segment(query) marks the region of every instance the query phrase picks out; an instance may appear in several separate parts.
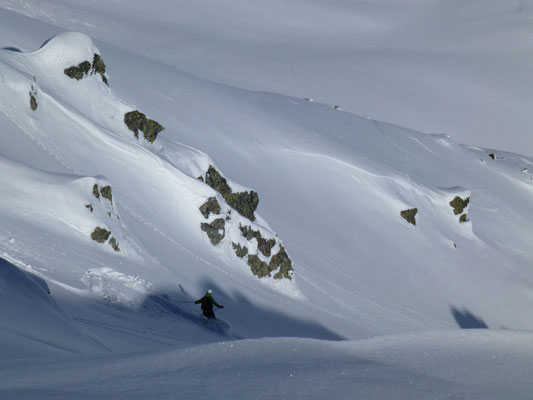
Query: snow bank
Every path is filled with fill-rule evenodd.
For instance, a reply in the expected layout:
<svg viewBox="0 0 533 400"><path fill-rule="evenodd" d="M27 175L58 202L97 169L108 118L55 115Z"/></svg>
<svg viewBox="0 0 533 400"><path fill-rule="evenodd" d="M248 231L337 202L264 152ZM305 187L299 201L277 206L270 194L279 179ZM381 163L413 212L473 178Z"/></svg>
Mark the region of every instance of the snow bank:
<svg viewBox="0 0 533 400"><path fill-rule="evenodd" d="M480 399L527 399L532 389L532 371L533 342L530 333L477 331L461 333L432 333L421 335L386 337L367 341L337 343L299 339L269 339L228 342L171 352L59 362L40 362L33 364L0 365L1 392L13 399L33 398L36 391L42 399L85 398L113 398L125 396L131 399L195 398L216 397L222 399L248 398L265 399L277 398L284 399L342 399L355 397L369 399L434 399L455 398Z"/></svg>

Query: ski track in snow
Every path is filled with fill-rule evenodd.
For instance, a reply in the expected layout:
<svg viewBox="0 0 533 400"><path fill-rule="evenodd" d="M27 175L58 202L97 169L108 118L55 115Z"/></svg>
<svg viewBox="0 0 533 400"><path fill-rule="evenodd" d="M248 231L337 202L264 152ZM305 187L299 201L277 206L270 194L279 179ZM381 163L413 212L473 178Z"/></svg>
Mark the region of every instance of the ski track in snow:
<svg viewBox="0 0 533 400"><path fill-rule="evenodd" d="M172 347L179 343L187 343L195 345L202 343L189 340L185 340L179 337L171 336L145 330L134 329L123 326L91 320L74 316L73 320L80 323L97 327L117 332L121 334L133 336L146 340L163 344L167 346ZM171 342L164 341L160 339L170 339L173 341Z"/></svg>

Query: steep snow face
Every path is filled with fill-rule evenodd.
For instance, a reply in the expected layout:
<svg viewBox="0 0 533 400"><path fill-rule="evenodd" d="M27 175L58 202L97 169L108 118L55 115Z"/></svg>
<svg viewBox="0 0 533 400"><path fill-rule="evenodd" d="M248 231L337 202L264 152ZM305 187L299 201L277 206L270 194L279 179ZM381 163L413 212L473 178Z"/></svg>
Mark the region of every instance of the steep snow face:
<svg viewBox="0 0 533 400"><path fill-rule="evenodd" d="M126 209L144 209L139 215L152 222L151 214L155 214L160 221L165 221L170 229L166 234L175 236L177 229L186 240L202 243L206 241L199 228L205 224L200 217L199 207L209 198L218 195L197 179L212 163L207 156L181 146L178 163L188 165L184 172L171 163L179 157L171 156L164 160L157 150L132 133L127 116L132 109L115 97L106 86L107 78L95 70L99 53L87 36L76 33L66 33L53 38L37 51L30 54L7 52L5 57L8 64L2 64L1 74L5 88L3 92L4 100L1 109L29 134L48 149L64 164L76 174L88 173L105 175L112 184L100 184L100 189L106 187L115 188L115 199L120 199L123 187L132 193L124 203ZM240 226L260 225L270 238L274 236L264 221L259 218L256 222L253 213L244 218L235 212L231 215L231 209L219 194L218 201L224 206L218 213L222 216L218 234L223 238L228 230L228 239L222 244L231 259L233 255L232 243L239 242ZM100 230L92 233L101 236L110 232L109 228L97 226ZM145 120L138 125L146 131L154 122ZM116 251L117 238L107 236L102 242L109 239ZM30 96L30 112L24 92L25 84ZM272 268L274 276L278 277L277 270L282 267L276 263ZM153 196L164 188L165 196ZM92 211L92 203L85 201L86 208ZM277 241L274 253L281 251L280 245ZM90 188L98 183L88 182L87 194ZM73 67L76 77L68 76ZM109 211L109 218L120 219ZM81 225L80 231L87 231L87 226ZM207 214L204 219L214 219ZM30 81L24 74L33 77ZM166 210L163 215L157 210ZM47 204L42 206L46 213ZM272 258L269 250L267 257ZM186 175L193 172L195 176Z"/></svg>
<svg viewBox="0 0 533 400"><path fill-rule="evenodd" d="M197 324L198 307L179 302L195 300L210 286L225 309L219 312L232 324L230 337L301 336L335 339L434 329L451 329L471 318L488 327L532 328L530 287L532 279L531 228L532 160L513 154L458 145L446 135L429 135L362 117L309 101L270 94L250 92L194 78L168 66L101 43L99 51L80 34L68 33L57 36L34 54L0 50L0 72L3 76L0 106L10 130L0 134L12 150L5 156L38 169L62 170L63 175L34 171L21 176L22 186L32 187L42 180L65 186L58 192L81 205L70 213L83 229L70 229L56 217L54 223L39 226L16 209L3 217L5 233L0 247L21 265L29 265L70 295L85 296L141 313L155 312ZM261 199L253 222L229 206L222 186L206 184L211 165L220 173L233 193L257 191ZM141 111L166 127L153 143L135 135L124 123L123 113L134 109L119 98L137 103ZM257 279L250 269L262 270L282 247L274 232L278 232L295 268L292 280ZM64 69L95 58L100 53L108 68L109 88L98 73L90 73L77 80L64 75ZM100 227L120 232L118 253L107 243L92 241L88 227L104 223L110 218L117 225ZM252 257L252 267L237 255L245 245L241 228L246 225L248 255L266 246L254 232L277 242L259 262ZM28 143L27 136L45 149L58 164L36 158L26 162L27 153L15 143ZM58 69L48 59L78 43L83 49L79 59L69 58ZM93 200L91 186L112 186L113 200ZM34 209L56 215L62 208L31 200ZM469 202L459 215L449 203L457 197ZM221 210L203 214L203 205L214 198ZM401 212L416 208L415 225L402 218ZM104 207L93 213L83 203L89 200ZM6 174L1 179L14 190L19 190ZM16 171L20 167L6 158L1 162ZM221 219L225 227L215 225L202 231L202 224L212 224ZM36 98L37 108L32 110L30 92ZM39 191L32 189L26 192L35 197Z"/></svg>
<svg viewBox="0 0 533 400"><path fill-rule="evenodd" d="M89 336L78 330L71 318L56 302L52 297L45 281L30 273L22 271L14 265L0 257L0 316L0 328L2 332L0 347L2 358L34 358L40 356L58 356L63 357L88 353L108 353L108 349Z"/></svg>
<svg viewBox="0 0 533 400"><path fill-rule="evenodd" d="M14 23L13 11L65 29L83 32L95 38L207 79L249 89L273 92L302 98L309 97L326 104L339 105L345 110L430 133L448 133L456 142L503 149L533 156L533 140L531 136L533 96L522 88L533 86L530 70L533 64L529 42L522 39L531 35L532 1L485 0L463 1L437 0L392 2L388 0L312 1L296 0L289 2L281 0L270 1L267 8L261 0L240 0L222 4L215 0L198 3L182 0L130 0L126 9L121 2L93 0L89 6L78 0L0 0L0 6L10 11L2 22L6 27ZM11 40L6 45L30 49L21 36L7 32Z"/></svg>

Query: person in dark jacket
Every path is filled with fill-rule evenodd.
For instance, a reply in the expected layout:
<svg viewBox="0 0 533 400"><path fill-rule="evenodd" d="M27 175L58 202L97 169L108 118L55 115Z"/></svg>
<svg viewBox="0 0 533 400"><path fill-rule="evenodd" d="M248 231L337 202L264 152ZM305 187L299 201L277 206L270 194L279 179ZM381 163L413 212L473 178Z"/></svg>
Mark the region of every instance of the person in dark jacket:
<svg viewBox="0 0 533 400"><path fill-rule="evenodd" d="M213 309L213 305L217 306L219 308L224 308L224 306L218 304L215 300L212 295L212 291L210 288L202 298L197 300L193 303L198 304L202 303L201 304L201 308L204 316L209 319L216 319Z"/></svg>

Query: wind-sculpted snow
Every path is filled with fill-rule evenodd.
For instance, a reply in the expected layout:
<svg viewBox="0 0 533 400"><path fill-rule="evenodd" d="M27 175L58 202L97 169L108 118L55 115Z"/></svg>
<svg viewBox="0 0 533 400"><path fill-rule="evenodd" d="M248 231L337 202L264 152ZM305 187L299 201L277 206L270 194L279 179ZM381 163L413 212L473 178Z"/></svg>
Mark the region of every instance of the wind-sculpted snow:
<svg viewBox="0 0 533 400"><path fill-rule="evenodd" d="M3 359L10 358L34 358L40 356L57 356L62 357L87 353L100 353L107 352L106 348L98 343L94 339L77 329L69 315L55 302L45 281L32 274L21 270L11 263L5 260L0 253L0 329L2 336L0 343L0 353Z"/></svg>
<svg viewBox="0 0 533 400"><path fill-rule="evenodd" d="M195 78L172 67L98 41L98 49L84 34L59 34L34 53L0 50L0 185L0 250L17 265L48 281L53 298L74 318L75 325L112 351L167 350L229 339L228 335L206 327L197 300L210 288L221 308L214 313L231 327L231 338L295 336L338 340L417 331L458 329L465 326L455 309L491 328L533 329L531 229L533 222L533 160L520 155L459 145L445 135L429 135L354 115L319 103L267 93L251 92ZM137 108L166 128L151 142L135 135L124 122L124 115ZM99 74L85 73L80 80L69 78L63 70L92 59L98 53L105 62L109 88ZM8 43L5 47L36 48L55 28L40 24L34 36L20 33L20 43ZM227 184L206 184L209 168L214 168ZM457 197L471 199L459 215L450 204ZM252 272L273 277L285 271L289 277L294 266L292 279L257 278ZM402 217L402 211L416 209L415 225ZM33 92L38 106L33 111L29 94ZM25 23L32 27L35 22L15 15Z"/></svg>
<svg viewBox="0 0 533 400"><path fill-rule="evenodd" d="M531 368L533 352L531 333L472 331L471 332L435 333L377 338L371 340L351 342L332 342L290 338L232 341L174 351L50 362L40 361L30 364L0 364L0 393L15 399L33 399L38 392L41 399L90 399L94 398L163 399L179 398L198 399L215 396L219 399L253 398L258 399L333 399L360 398L369 400L388 399L424 400L429 399L467 399L472 400L527 399L533 389Z"/></svg>

